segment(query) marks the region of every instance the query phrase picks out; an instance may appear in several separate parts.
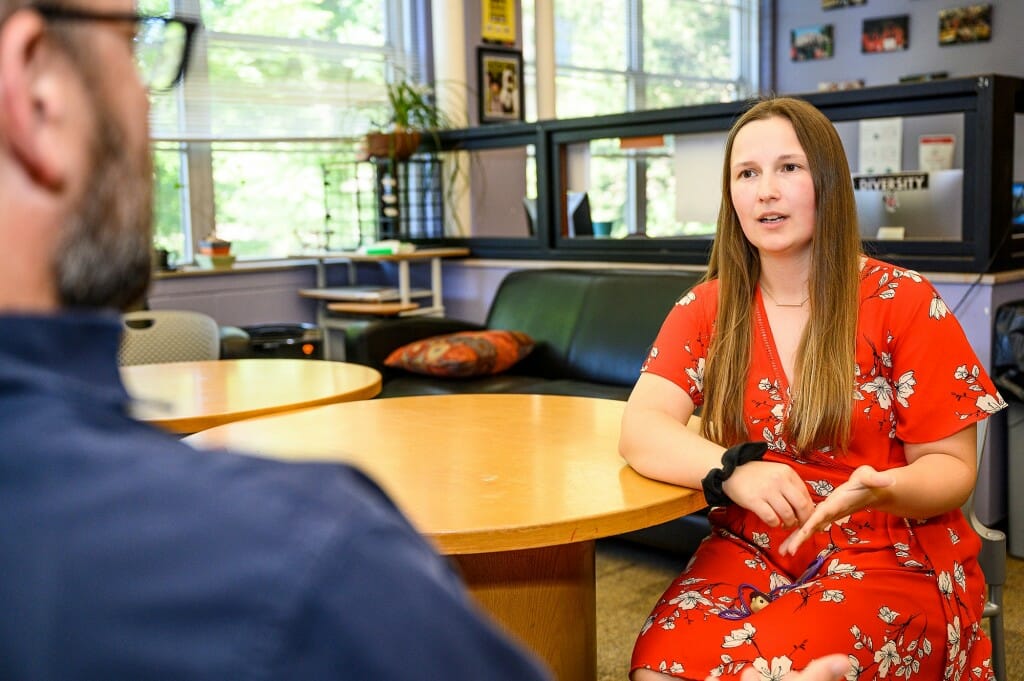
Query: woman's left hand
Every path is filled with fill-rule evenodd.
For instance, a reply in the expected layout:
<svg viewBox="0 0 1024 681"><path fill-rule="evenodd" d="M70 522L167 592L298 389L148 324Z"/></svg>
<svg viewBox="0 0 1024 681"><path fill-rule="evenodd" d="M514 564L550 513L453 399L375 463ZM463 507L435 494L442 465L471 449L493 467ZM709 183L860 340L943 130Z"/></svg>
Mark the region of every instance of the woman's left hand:
<svg viewBox="0 0 1024 681"><path fill-rule="evenodd" d="M800 545L814 533L823 530L833 522L870 506L881 499L880 491L894 483L891 474L878 471L870 466L864 465L855 469L848 480L834 489L828 497L818 504L804 524L783 541L779 548L781 555L794 555Z"/></svg>

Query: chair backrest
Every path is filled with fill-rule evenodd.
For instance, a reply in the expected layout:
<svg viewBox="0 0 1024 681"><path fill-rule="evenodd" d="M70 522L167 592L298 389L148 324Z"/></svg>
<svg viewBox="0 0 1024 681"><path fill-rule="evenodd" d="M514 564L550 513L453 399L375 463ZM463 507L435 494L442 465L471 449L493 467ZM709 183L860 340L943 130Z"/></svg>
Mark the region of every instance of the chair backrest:
<svg viewBox="0 0 1024 681"><path fill-rule="evenodd" d="M992 668L997 681L1007 681L1006 643L1003 606L1003 590L1007 576L1006 557L1006 535L1002 531L988 527L979 520L974 510L975 488L962 508L973 528L979 535L982 545L978 560L985 577L987 592L982 616L990 620L989 632L992 643ZM978 463L980 468L990 426L989 418L978 423Z"/></svg>
<svg viewBox="0 0 1024 681"><path fill-rule="evenodd" d="M145 310L122 314L123 333L118 356L119 365L127 365L182 361L220 359L220 335L218 323L207 315L193 311L177 310Z"/></svg>

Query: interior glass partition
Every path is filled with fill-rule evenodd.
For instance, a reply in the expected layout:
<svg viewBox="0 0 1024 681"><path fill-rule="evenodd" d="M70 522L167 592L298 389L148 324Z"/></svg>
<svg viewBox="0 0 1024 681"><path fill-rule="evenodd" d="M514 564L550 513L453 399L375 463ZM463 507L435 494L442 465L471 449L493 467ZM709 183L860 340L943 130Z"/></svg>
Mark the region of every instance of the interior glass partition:
<svg viewBox="0 0 1024 681"><path fill-rule="evenodd" d="M478 257L500 257L705 264L721 201L721 172L726 133L747 105L734 102L527 124L511 124L442 133L441 148L467 153L483 165L495 160L493 169L471 168L473 198L468 229L447 243L469 246ZM1011 228L1024 194L1014 204L1015 188L1021 181L1020 113L1024 113L1024 80L991 74L986 76L804 95L836 124L848 157L865 251L905 267L926 271L992 272L1024 267L1024 234ZM524 226L519 203L525 199L533 210ZM535 171L536 196L522 182ZM508 155L494 154L494 149L513 149Z"/></svg>

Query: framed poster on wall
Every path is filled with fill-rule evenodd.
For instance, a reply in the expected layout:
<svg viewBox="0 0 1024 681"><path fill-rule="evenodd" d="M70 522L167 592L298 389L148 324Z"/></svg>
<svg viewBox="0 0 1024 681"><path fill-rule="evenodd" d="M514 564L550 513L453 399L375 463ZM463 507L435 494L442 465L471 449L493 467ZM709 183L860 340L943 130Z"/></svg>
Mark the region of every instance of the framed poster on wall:
<svg viewBox="0 0 1024 681"><path fill-rule="evenodd" d="M907 50L909 46L909 15L904 15L864 19L862 30L862 53L877 53Z"/></svg>
<svg viewBox="0 0 1024 681"><path fill-rule="evenodd" d="M513 0L481 0L481 13L482 17L481 34L482 40L486 42L515 44L516 40L516 24L515 9Z"/></svg>
<svg viewBox="0 0 1024 681"><path fill-rule="evenodd" d="M825 24L793 29L791 33L791 61L797 62L801 61L827 59L833 57L833 25Z"/></svg>
<svg viewBox="0 0 1024 681"><path fill-rule="evenodd" d="M514 121L522 121L524 117L524 92L522 86L523 59L521 51L488 47L478 47L478 79L479 119L481 124Z"/></svg>

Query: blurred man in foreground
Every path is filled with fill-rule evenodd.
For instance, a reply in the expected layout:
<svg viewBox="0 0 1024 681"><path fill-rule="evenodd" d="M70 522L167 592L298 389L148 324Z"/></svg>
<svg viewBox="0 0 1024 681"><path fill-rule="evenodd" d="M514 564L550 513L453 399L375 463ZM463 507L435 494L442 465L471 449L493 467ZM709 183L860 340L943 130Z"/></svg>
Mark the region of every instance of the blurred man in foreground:
<svg viewBox="0 0 1024 681"><path fill-rule="evenodd" d="M0 679L535 679L544 677L536 663L480 616L447 564L418 536L376 485L352 468L338 465L291 465L238 455L198 452L132 419L115 360L120 328L115 310L143 294L149 282L151 245L151 184L147 88L171 87L182 77L195 24L186 20L137 16L129 0L42 4L0 0L0 442L0 603Z"/></svg>

